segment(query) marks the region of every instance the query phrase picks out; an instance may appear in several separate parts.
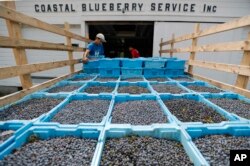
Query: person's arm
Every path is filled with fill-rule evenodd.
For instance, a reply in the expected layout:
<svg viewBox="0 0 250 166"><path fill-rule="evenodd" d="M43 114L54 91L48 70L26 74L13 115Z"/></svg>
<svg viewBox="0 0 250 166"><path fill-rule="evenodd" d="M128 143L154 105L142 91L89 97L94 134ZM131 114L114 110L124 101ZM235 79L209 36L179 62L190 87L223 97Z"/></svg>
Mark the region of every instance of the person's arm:
<svg viewBox="0 0 250 166"><path fill-rule="evenodd" d="M87 49L86 50L83 55L83 59L82 57L83 62L87 62L88 60L88 58L87 57L90 51L91 50Z"/></svg>

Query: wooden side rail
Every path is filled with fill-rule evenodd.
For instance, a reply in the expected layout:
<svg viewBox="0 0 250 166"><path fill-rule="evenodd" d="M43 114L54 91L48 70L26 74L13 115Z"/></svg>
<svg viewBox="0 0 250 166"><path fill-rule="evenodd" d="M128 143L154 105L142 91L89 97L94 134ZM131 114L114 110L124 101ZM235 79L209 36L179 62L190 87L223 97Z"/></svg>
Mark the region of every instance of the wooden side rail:
<svg viewBox="0 0 250 166"><path fill-rule="evenodd" d="M66 21L64 25L66 28L61 28L42 21L38 19L31 17L16 11L15 8L15 1L5 1L0 6L0 18L6 19L6 24L8 29L9 37L4 36L0 36L0 48L12 48L15 58L17 66L13 66L5 67L0 68L0 79L5 79L7 78L19 76L23 89L31 88L32 84L31 73L38 72L58 68L60 67L69 66L70 73L74 73L75 70L74 65L80 63L80 59L73 59L73 52L84 52L86 48L77 47L73 47L71 41L73 38L82 42L91 42L91 40L87 38L74 33L70 32L70 26ZM52 50L59 51L68 51L68 60L59 61L33 64L28 64L28 60L26 54L26 49ZM21 28L22 28L22 25L26 25L59 35L64 36L65 38L65 44L61 44L42 41L31 40L23 39Z"/></svg>
<svg viewBox="0 0 250 166"><path fill-rule="evenodd" d="M175 38L173 33L172 39L164 42L161 38L160 48L159 52L161 56L164 53L169 53L171 58L173 55L173 53L190 53L190 57L188 63L188 73L196 78L209 82L219 87L239 93L248 97L250 97L250 91L246 89L249 81L250 73L250 31L247 38L243 41L236 41L232 42L218 43L203 45L197 45L199 37L203 37L214 34L240 28L247 26L250 26L250 16L246 16L239 19L234 20L226 23L213 26L204 30L200 30L199 24L195 24L195 28L193 33L180 36ZM211 62L195 60L196 52L224 52L231 51L243 51L243 56L240 65L220 63ZM227 84L208 78L202 77L204 76L197 75L193 73L193 67L199 67L204 68L237 74L237 78L235 84L236 85L231 85ZM188 47L184 48L174 48L175 43L184 41L192 39L192 45ZM162 49L166 45L170 45L170 49Z"/></svg>

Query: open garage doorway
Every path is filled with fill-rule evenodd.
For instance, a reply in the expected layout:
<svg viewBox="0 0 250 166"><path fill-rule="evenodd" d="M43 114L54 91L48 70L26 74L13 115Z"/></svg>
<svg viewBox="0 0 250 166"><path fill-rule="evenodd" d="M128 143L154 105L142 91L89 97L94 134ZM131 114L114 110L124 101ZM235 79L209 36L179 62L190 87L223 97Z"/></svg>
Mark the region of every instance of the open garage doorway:
<svg viewBox="0 0 250 166"><path fill-rule="evenodd" d="M130 52L129 51L127 47L132 46L140 51L141 57L150 57L152 56L153 48L153 38L154 26L154 22L125 22L121 21L123 22L87 22L88 27L89 31L89 35L90 39L94 39L96 34L98 33L102 33L104 34L107 41L108 42L104 44L105 53L106 57L114 58L115 57L124 57L131 58Z"/></svg>

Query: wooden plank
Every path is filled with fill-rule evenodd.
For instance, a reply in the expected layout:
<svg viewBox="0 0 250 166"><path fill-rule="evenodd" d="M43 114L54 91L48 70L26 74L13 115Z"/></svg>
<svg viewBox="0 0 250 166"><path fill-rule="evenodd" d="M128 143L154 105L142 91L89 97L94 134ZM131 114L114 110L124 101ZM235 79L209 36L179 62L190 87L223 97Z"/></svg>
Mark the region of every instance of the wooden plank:
<svg viewBox="0 0 250 166"><path fill-rule="evenodd" d="M68 60L49 62L32 64L20 65L16 66L4 67L0 68L0 79L10 78L11 77L15 77L21 75L32 73L39 72L52 69L66 66L79 63L81 59L77 59L73 60Z"/></svg>
<svg viewBox="0 0 250 166"><path fill-rule="evenodd" d="M241 75L243 74L238 74L237 77L236 81L235 86L242 88L246 88L249 80L249 76ZM250 50L246 51L244 51L243 56L241 61L241 65L244 65L249 67L250 65ZM250 40L250 31L248 34L248 40ZM245 44L248 45L246 46L250 47L250 43L249 42Z"/></svg>
<svg viewBox="0 0 250 166"><path fill-rule="evenodd" d="M46 88L54 84L71 76L74 74L81 72L79 71L72 73L61 76L51 80L45 82L41 84L35 85L27 89L22 90L18 92L5 96L0 98L0 107L2 107L11 103L15 102L28 95L39 90Z"/></svg>
<svg viewBox="0 0 250 166"><path fill-rule="evenodd" d="M22 39L21 27L18 23L7 20L6 19L6 23L9 35L12 38L16 38L14 39L18 40ZM16 48L12 50L15 58L16 64L19 65L27 64L28 62L25 50L20 48ZM25 75L20 75L19 78L23 89L24 89L28 88L32 86L32 80L30 74L23 74ZM7 1L9 2L5 2L5 3L7 6L15 9L15 2L13 1Z"/></svg>
<svg viewBox="0 0 250 166"><path fill-rule="evenodd" d="M161 43L163 42L163 38L161 38L161 41L159 45L160 46L160 52L159 50L160 58L162 56L162 52L161 51L162 51L162 47Z"/></svg>
<svg viewBox="0 0 250 166"><path fill-rule="evenodd" d="M206 68L214 70L227 72L231 73L244 75L246 76L250 76L250 66L237 65L231 64L218 63L214 62L210 62L195 60L189 60L188 63L188 65L197 66L197 67Z"/></svg>
<svg viewBox="0 0 250 166"><path fill-rule="evenodd" d="M197 79L205 81L210 83L222 89L229 90L240 94L246 97L250 98L250 91L246 89L241 88L228 84L215 80L205 77L195 74L188 73L192 76Z"/></svg>
<svg viewBox="0 0 250 166"><path fill-rule="evenodd" d="M250 42L249 40L247 41L241 41L231 42L221 43L211 44L199 46L192 48L193 47L180 48L176 48L172 50L170 49L162 50L162 53L168 53L172 52L177 53L194 52L215 52L232 51L246 51L250 50L250 46L245 44Z"/></svg>
<svg viewBox="0 0 250 166"><path fill-rule="evenodd" d="M70 37L66 37L66 45L68 46L72 46L71 39ZM68 58L69 60L73 60L73 52L72 51L68 51ZM70 30L70 26L66 21L64 25L65 29L65 30L69 31ZM73 73L75 71L74 66L74 64L71 64L70 67L70 72Z"/></svg>
<svg viewBox="0 0 250 166"><path fill-rule="evenodd" d="M49 24L45 22L39 20L35 18L28 16L16 11L1 5L0 6L0 18L2 18L15 22L20 23L34 27L40 29L50 32L60 35L70 37L74 39L86 42L91 42L91 40L87 38L81 36L65 30L54 25Z"/></svg>
<svg viewBox="0 0 250 166"><path fill-rule="evenodd" d="M174 43L173 41L170 45L170 49L173 50L174 48ZM172 40L174 40L175 36L174 32L172 35ZM170 52L170 56L172 59L173 55L173 52Z"/></svg>
<svg viewBox="0 0 250 166"><path fill-rule="evenodd" d="M209 28L203 30L196 33L188 34L178 37L173 40L173 39L162 43L162 45L163 45L171 44L173 41L174 43L183 41L192 39L193 38L201 37L205 36L222 32L228 31L234 29L240 28L242 27L249 26L250 24L250 16L245 16L238 19L233 20L225 23L209 27Z"/></svg>
<svg viewBox="0 0 250 166"><path fill-rule="evenodd" d="M25 49L23 48L32 49L49 50L67 51L73 51L82 52L86 49L84 48L68 46L60 44L45 42L32 40L22 39L12 38L1 36L0 37L0 47L5 48L20 48Z"/></svg>
<svg viewBox="0 0 250 166"><path fill-rule="evenodd" d="M197 45L198 38L193 38L192 41L192 49L193 49L198 46ZM200 28L200 24L195 24L195 26L194 33L195 33L199 32ZM191 52L189 59L190 60L194 60L195 58L196 52ZM193 73L193 66L191 65L188 66L188 71L189 73Z"/></svg>

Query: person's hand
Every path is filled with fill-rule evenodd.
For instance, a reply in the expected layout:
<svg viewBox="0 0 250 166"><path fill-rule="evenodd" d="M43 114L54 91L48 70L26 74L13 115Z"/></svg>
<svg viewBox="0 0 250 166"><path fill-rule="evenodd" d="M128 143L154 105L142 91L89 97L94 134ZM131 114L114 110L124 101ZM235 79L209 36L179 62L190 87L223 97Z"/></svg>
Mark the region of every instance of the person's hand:
<svg viewBox="0 0 250 166"><path fill-rule="evenodd" d="M82 62L84 63L88 63L89 59L87 57L83 57Z"/></svg>

